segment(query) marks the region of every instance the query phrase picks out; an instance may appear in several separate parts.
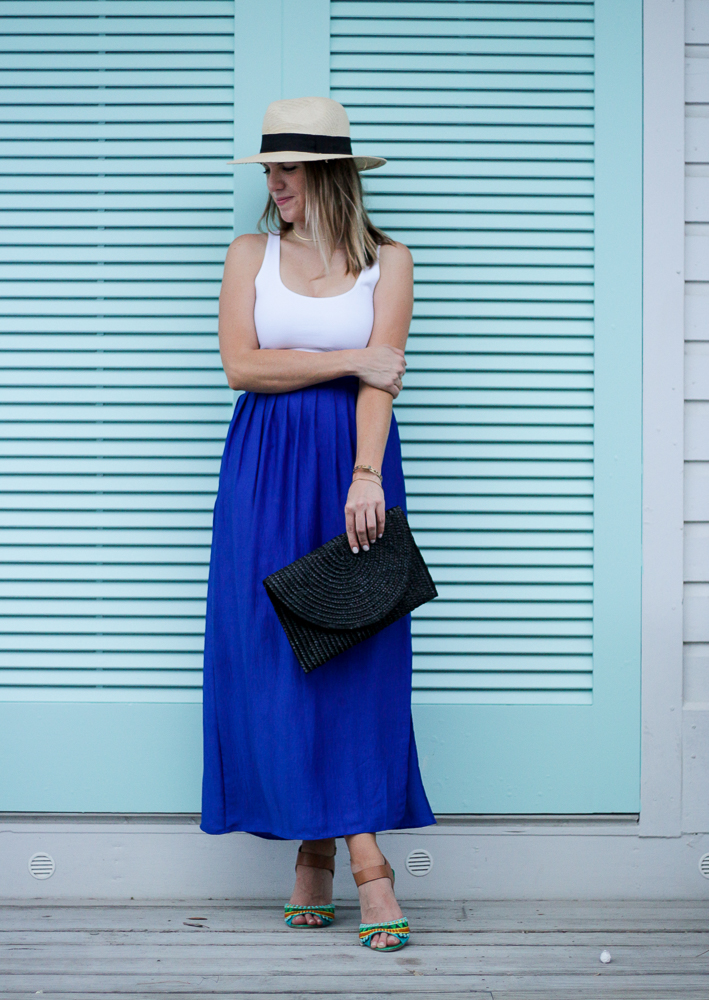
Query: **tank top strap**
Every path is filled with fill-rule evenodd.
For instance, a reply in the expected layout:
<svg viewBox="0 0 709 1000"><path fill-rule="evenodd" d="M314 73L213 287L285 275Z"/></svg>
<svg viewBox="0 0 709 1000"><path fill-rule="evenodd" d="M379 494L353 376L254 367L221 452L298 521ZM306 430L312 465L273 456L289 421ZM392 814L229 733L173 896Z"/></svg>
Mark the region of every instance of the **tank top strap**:
<svg viewBox="0 0 709 1000"><path fill-rule="evenodd" d="M280 236L269 232L265 251L261 266L256 276L255 283L257 293L264 294L268 288L272 289L277 286L280 272Z"/></svg>
<svg viewBox="0 0 709 1000"><path fill-rule="evenodd" d="M280 269L280 234L269 231L262 269L267 273L269 279L273 280L279 275Z"/></svg>

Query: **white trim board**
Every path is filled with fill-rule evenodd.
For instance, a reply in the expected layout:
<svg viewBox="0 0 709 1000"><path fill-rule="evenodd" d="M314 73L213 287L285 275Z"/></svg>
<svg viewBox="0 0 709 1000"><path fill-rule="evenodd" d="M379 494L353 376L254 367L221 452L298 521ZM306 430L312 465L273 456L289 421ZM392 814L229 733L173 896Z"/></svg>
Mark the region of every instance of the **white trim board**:
<svg viewBox="0 0 709 1000"><path fill-rule="evenodd" d="M683 442L684 282L684 0L644 0L644 211L643 376L643 547L641 816L639 829L641 836L679 836L681 828L682 740Z"/></svg>
<svg viewBox="0 0 709 1000"><path fill-rule="evenodd" d="M379 843L397 872L397 889L400 899L705 899L709 893L709 881L701 875L697 862L709 849L709 835L638 839L636 829L624 823L593 828L513 824L475 827L444 826L382 835ZM202 833L196 825L137 825L127 828L119 824L16 824L0 827L3 861L0 877L0 899L206 899L272 899L282 905L292 888L295 843L267 841L240 832L213 838ZM335 879L335 898L356 899L356 891L349 870L347 849L341 842ZM430 852L434 863L427 877L413 877L406 871L405 858L415 848ZM53 876L39 882L28 871L29 858L37 852L49 853L57 865Z"/></svg>

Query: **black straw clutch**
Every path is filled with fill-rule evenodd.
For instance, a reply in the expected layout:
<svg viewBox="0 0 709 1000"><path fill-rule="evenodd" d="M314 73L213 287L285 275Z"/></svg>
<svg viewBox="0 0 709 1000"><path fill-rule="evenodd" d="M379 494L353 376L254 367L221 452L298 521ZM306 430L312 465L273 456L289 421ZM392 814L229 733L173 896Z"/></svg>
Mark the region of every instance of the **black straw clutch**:
<svg viewBox="0 0 709 1000"><path fill-rule="evenodd" d="M295 655L306 673L378 632L421 605L437 596L436 588L414 539L402 508L395 506L386 510L384 533L366 552L362 548L356 556L351 550L346 533L336 536L323 545L266 577L263 582Z"/></svg>

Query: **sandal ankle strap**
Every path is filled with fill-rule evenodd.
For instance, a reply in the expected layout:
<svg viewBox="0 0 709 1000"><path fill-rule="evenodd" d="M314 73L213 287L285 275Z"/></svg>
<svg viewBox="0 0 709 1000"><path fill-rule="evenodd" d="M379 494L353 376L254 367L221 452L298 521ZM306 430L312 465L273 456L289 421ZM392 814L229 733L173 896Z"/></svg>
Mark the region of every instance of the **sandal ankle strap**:
<svg viewBox="0 0 709 1000"><path fill-rule="evenodd" d="M330 856L317 854L310 852L306 852L299 848L296 860L295 867L301 866L329 870L334 876L335 868L334 854Z"/></svg>
<svg viewBox="0 0 709 1000"><path fill-rule="evenodd" d="M394 873L388 861L384 859L384 865L372 866L352 874L358 888L362 885L370 881L385 877L390 879L393 887L394 881Z"/></svg>

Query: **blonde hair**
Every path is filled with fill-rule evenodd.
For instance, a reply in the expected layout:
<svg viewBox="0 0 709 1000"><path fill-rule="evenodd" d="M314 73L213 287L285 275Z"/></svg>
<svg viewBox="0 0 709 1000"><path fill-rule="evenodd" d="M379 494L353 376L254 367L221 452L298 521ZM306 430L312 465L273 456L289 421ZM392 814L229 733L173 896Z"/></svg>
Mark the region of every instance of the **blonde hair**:
<svg viewBox="0 0 709 1000"><path fill-rule="evenodd" d="M346 272L356 276L376 261L378 245L391 245L395 242L372 223L364 206L361 178L352 159L339 160L303 162L305 177L305 222L317 242L327 271L335 249L341 248L345 252ZM259 222L259 231L278 231L282 237L293 228L292 223L284 222L274 199L270 196Z"/></svg>

